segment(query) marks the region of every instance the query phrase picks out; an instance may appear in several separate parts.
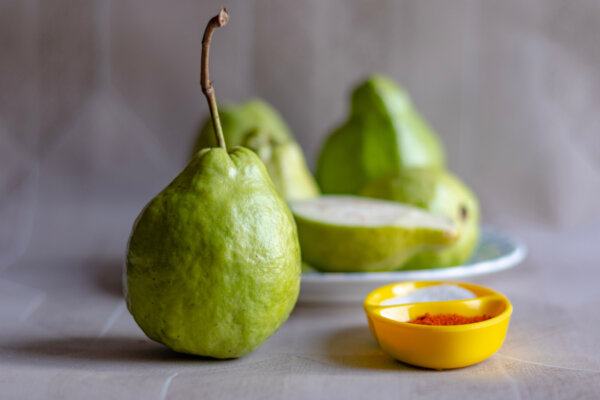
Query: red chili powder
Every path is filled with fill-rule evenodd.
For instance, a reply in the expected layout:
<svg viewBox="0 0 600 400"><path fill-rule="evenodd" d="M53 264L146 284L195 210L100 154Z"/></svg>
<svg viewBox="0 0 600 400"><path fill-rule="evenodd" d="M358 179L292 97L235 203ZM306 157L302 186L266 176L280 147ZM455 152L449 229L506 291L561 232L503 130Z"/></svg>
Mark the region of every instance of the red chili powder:
<svg viewBox="0 0 600 400"><path fill-rule="evenodd" d="M485 315L470 317L466 317L461 315L455 314L440 314L432 315L428 313L407 322L411 323L425 325L458 325L467 324L484 321L492 318L492 316L483 314Z"/></svg>

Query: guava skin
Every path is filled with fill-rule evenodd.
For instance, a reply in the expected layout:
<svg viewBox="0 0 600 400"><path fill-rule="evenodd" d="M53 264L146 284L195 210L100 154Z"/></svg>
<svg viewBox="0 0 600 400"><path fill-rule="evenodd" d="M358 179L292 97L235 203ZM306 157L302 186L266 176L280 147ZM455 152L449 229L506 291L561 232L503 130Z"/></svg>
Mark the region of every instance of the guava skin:
<svg viewBox="0 0 600 400"><path fill-rule="evenodd" d="M444 150L437 136L414 107L407 93L385 76L373 75L353 90L349 118L326 139L317 161L316 178L323 194L358 194L364 186L381 176L403 168L418 167L432 167L443 168L445 164Z"/></svg>
<svg viewBox="0 0 600 400"><path fill-rule="evenodd" d="M124 290L128 308L135 320L148 337L178 352L216 358L236 358L249 353L258 347L286 321L297 300L300 286L301 260L296 227L291 213L273 185L262 162L252 151L245 148L235 148L228 152L218 147L199 151L184 170L142 210L135 223L129 240L124 281Z"/></svg>
<svg viewBox="0 0 600 400"><path fill-rule="evenodd" d="M434 214L450 218L457 227L459 238L457 242L443 249L422 251L415 255L404 264L401 269L405 270L416 269L441 268L463 264L471 255L477 243L479 236L479 206L477 198L469 188L455 176L448 171L431 168L415 168L395 172L382 177L363 188L361 192L363 196L396 201L422 208Z"/></svg>

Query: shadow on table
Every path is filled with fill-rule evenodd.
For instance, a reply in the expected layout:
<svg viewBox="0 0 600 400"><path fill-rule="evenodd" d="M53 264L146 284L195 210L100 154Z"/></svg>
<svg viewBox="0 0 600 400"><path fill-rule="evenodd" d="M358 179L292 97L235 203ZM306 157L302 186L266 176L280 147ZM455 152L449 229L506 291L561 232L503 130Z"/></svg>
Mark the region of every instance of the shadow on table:
<svg viewBox="0 0 600 400"><path fill-rule="evenodd" d="M353 368L359 368L383 370L414 371L422 371L423 369L418 367L414 367L395 360L380 350L376 341L371 335L366 325L359 326L341 329L327 338L326 345L326 354L329 359L337 364Z"/></svg>
<svg viewBox="0 0 600 400"><path fill-rule="evenodd" d="M4 345L2 350L15 355L14 359L22 360L24 362L32 361L39 365L45 363L56 366L60 361L71 362L75 360L101 362L131 362L136 363L141 362L174 363L180 364L186 362L197 364L204 364L227 363L228 360L220 360L177 353L157 343L137 338L121 337L104 337L102 338L69 338L22 342L9 345Z"/></svg>

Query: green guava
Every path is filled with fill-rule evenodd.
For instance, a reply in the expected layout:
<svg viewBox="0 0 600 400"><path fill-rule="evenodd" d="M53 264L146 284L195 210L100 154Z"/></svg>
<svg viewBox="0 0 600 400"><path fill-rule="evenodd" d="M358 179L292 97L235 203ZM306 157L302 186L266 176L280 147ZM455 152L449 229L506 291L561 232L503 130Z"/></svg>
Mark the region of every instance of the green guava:
<svg viewBox="0 0 600 400"><path fill-rule="evenodd" d="M290 129L279 113L265 101L258 99L252 99L238 105L224 105L219 108L219 115L221 124L226 142L231 147L244 145L248 134L255 131L259 131L265 134L275 142L280 143L294 139ZM210 116L203 124L194 146L193 154L204 148L213 147L217 145Z"/></svg>
<svg viewBox="0 0 600 400"><path fill-rule="evenodd" d="M353 90L350 114L346 122L329 135L325 142L318 158L316 173L317 182L324 194L358 194L363 187L378 177L402 168L415 167L444 167L444 151L437 136L414 107L407 93L388 78L378 75L373 75Z"/></svg>
<svg viewBox="0 0 600 400"><path fill-rule="evenodd" d="M245 355L257 348L284 323L296 303L299 292L301 265L300 251L295 222L285 202L274 186L263 163L253 151L239 146L228 151L220 123L215 92L209 77L209 46L214 29L226 25L230 17L224 7L207 25L202 42L201 86L208 103L213 120L216 146L198 151L182 172L144 208L136 220L129 240L123 286L128 309L137 323L147 336L179 352L217 358L233 358Z"/></svg>
<svg viewBox="0 0 600 400"><path fill-rule="evenodd" d="M315 180L307 166L301 147L296 143L288 126L276 110L267 103L258 99L254 99L237 106L221 107L220 116L225 139L229 146L245 146L256 152L266 166L270 176L281 195L287 200L307 198L318 196L320 192ZM209 118L204 124L194 146L194 153L203 148L214 147L216 143L212 125Z"/></svg>

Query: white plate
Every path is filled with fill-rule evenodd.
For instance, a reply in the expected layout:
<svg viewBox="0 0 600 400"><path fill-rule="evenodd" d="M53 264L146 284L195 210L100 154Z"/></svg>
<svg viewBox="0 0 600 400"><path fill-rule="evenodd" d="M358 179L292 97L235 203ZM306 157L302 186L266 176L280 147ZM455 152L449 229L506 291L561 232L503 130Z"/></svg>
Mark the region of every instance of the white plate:
<svg viewBox="0 0 600 400"><path fill-rule="evenodd" d="M369 292L383 285L402 281L425 280L444 280L468 277L496 272L516 266L523 260L527 252L526 246L522 242L515 238L488 228L484 228L480 237L480 241L473 255L467 264L446 268L423 270L411 270L388 272L350 273L331 273L311 272L302 274L301 288L299 302L306 303L312 302L339 303L357 303L362 302Z"/></svg>

